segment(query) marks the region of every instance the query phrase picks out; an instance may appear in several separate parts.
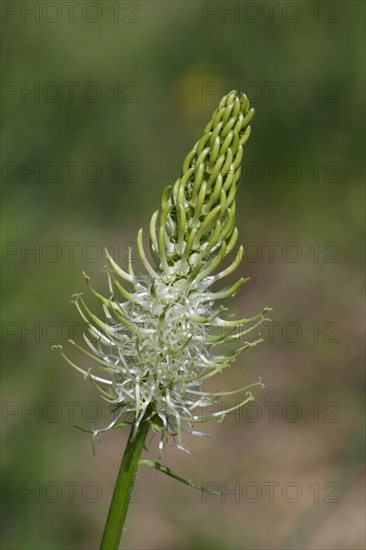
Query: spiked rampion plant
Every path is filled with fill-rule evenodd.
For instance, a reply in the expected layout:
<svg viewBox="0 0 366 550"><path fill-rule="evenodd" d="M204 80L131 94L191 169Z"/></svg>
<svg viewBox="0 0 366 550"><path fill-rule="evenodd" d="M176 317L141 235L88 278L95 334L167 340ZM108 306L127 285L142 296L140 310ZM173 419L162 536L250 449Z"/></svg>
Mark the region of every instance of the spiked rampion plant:
<svg viewBox="0 0 366 550"><path fill-rule="evenodd" d="M128 271L123 270L106 251L108 266L109 295L104 297L93 289L88 276L84 275L92 292L102 304L104 315L101 320L89 310L81 294L74 295L73 300L87 326L85 337L87 349L70 340L71 344L95 363L95 367L85 371L60 352L70 364L93 382L102 397L113 406L114 420L103 430L94 430L94 436L107 429L130 425L130 434L121 465L103 537L101 548L110 550L118 548L133 483L139 466L151 466L190 485L195 485L159 463L139 459L149 429L160 434L159 455L161 459L164 446L171 437L178 447L184 448L182 433L204 435L194 429L196 424L212 419L223 419L226 414L254 399L248 388L262 385L261 380L231 392L207 392L202 388L206 380L228 368L240 353L260 342L261 338L249 338L248 333L255 330L265 319L266 308L255 317L237 320L224 319L227 309L225 304L247 280L242 278L224 289L213 290L212 286L229 275L238 267L243 255L243 246L239 247L231 263L219 272L219 265L234 248L239 234L235 224L235 197L240 176L243 147L250 135L250 122L254 114L246 95L233 91L223 97L199 140L184 160L181 176L163 191L160 210L153 213L150 224L150 249L152 261L148 260L144 249L142 228L137 234L137 249L146 272L138 275L133 271L130 258ZM205 408L217 404L222 397L242 393L243 397L235 406L219 412L205 413ZM225 352L222 345L238 342L238 346Z"/></svg>

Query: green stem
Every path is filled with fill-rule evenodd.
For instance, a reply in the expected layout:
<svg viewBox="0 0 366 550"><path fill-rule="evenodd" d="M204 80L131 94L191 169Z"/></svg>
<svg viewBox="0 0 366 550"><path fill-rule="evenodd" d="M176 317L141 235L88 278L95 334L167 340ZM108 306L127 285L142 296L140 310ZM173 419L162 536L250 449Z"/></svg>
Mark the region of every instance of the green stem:
<svg viewBox="0 0 366 550"><path fill-rule="evenodd" d="M132 426L130 434L120 467L103 535L100 550L118 550L123 528L136 475L139 465L139 460L149 428L149 423L144 418L140 423L138 427Z"/></svg>

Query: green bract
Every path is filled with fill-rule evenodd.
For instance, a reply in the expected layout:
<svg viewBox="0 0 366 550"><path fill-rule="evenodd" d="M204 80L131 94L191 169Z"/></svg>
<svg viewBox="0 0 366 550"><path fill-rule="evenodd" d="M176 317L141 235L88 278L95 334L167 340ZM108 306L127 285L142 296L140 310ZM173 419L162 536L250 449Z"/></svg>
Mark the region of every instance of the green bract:
<svg viewBox="0 0 366 550"><path fill-rule="evenodd" d="M218 267L235 246L239 234L235 224L235 197L240 176L243 147L250 135L250 122L254 114L245 95L232 91L221 100L202 136L184 160L182 174L173 185L164 190L161 201L161 210L154 212L150 224L150 247L152 262L144 252L142 228L137 235L137 250L147 273L135 275L130 260L128 271L123 270L106 251L109 295L104 297L91 287L89 277L85 276L90 289L103 305L104 316L101 320L89 310L81 294L74 295L74 302L88 328L85 338L87 349L70 342L96 364L87 373L65 356L69 363L92 380L103 398L113 405L117 413L107 429L129 422L137 427L142 420L149 419L152 427L161 434L159 448L161 453L169 435L174 438L178 446L182 446L182 431L198 434L193 428L195 424L214 418L222 419L225 414L255 398L247 388L261 385L261 381L231 392L210 393L202 390L204 382L227 367L243 351L259 343L261 338L248 339L247 335L262 323L268 307L252 319L225 320L226 303L246 281L242 278L227 288L213 291L211 286L233 272L243 257L243 247L239 248L232 262L219 272ZM243 397L234 407L214 413L205 413L205 408L217 403L224 396L241 393ZM222 344L238 343L224 352Z"/></svg>

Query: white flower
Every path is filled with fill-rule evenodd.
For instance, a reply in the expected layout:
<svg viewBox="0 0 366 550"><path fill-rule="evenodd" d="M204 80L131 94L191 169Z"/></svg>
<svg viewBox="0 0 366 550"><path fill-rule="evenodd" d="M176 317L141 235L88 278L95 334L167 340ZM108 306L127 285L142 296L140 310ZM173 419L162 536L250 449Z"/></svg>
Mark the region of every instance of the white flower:
<svg viewBox="0 0 366 550"><path fill-rule="evenodd" d="M205 393L202 388L206 380L229 366L241 352L259 343L262 338L250 339L247 335L263 322L266 309L252 319L225 320L226 301L234 295L246 280L241 278L234 284L222 290L213 291L211 286L233 272L243 257L243 247L239 248L233 262L220 272L216 272L221 262L234 248L239 233L235 225L235 196L240 175L243 146L250 134L249 123L254 113L246 96L233 91L223 98L199 140L185 159L181 175L175 183L164 190L161 202L161 211L154 212L150 224L150 244L152 263L148 260L143 247L142 228L138 233L137 248L147 274L134 274L130 259L128 273L119 267L107 251L110 296L106 298L95 291L85 275L89 287L102 304L105 318L100 319L89 310L80 294L74 296L74 302L88 327L85 339L89 349L84 349L71 340L74 346L95 361L98 374L92 369L86 372L64 356L70 364L90 378L98 388L102 397L114 406L118 413L107 429L112 428L129 418L137 427L142 419L149 418L153 428L161 433L159 448L161 452L169 434L176 439L178 446L182 446L182 431L197 434L193 425L214 418L222 419L226 413L255 398L247 388L262 385L260 381L232 392ZM232 408L209 414L196 411L218 402L222 396L244 392L243 399ZM221 352L222 344L239 341L239 347Z"/></svg>

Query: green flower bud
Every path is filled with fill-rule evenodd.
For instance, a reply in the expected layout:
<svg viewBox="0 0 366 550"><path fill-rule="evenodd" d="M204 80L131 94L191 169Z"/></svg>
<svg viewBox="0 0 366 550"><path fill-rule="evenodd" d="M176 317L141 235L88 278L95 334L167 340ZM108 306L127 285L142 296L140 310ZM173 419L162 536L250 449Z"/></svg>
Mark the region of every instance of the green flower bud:
<svg viewBox="0 0 366 550"><path fill-rule="evenodd" d="M251 129L249 124L254 114L254 109L250 107L248 98L244 95L232 91L221 100L210 121L206 126L203 135L186 157L183 164L182 173L173 186L169 186L164 190L161 201L161 213L155 212L150 223L151 252L156 265L155 271L166 281L186 277L190 284L205 266L205 277L210 273L210 265L214 270L219 260L223 259L234 247L238 234L235 224L235 196L240 177L243 146L249 138ZM145 254L139 248L140 254L145 260Z"/></svg>

